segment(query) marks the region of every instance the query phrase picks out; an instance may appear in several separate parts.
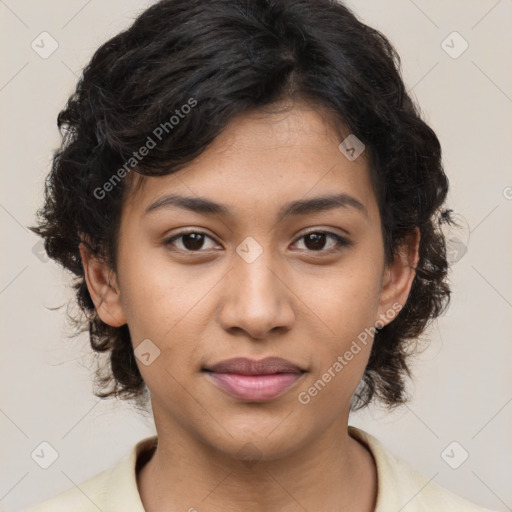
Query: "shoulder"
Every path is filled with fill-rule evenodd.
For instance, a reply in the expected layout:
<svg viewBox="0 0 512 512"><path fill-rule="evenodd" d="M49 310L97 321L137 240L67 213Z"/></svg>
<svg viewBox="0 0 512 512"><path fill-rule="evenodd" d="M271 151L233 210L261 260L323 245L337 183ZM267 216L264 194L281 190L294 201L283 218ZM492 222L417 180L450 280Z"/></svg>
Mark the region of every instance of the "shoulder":
<svg viewBox="0 0 512 512"><path fill-rule="evenodd" d="M350 435L367 446L376 462L378 478L378 490L376 512L387 512L391 510L401 510L405 512L461 512L493 512L468 501L436 483L430 478L410 466L404 461L394 456L373 436L355 427L349 426Z"/></svg>
<svg viewBox="0 0 512 512"><path fill-rule="evenodd" d="M102 509L112 473L115 468L111 468L98 474L75 487L61 493L56 496L41 503L34 507L25 510L25 512L63 512L71 510L75 512L97 512L98 508Z"/></svg>
<svg viewBox="0 0 512 512"><path fill-rule="evenodd" d="M112 512L122 511L126 512L128 506L131 512L144 512L138 491L136 475L136 466L139 455L153 448L157 442L157 436L152 436L139 441L122 459L118 464L61 493L56 496L24 511L27 512L84 512L97 512L101 510Z"/></svg>

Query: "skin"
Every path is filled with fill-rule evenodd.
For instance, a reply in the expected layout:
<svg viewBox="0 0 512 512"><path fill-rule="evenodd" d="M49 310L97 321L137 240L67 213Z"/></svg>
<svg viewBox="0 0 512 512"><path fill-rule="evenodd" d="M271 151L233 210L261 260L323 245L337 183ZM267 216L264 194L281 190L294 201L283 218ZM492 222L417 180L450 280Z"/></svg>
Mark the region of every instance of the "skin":
<svg viewBox="0 0 512 512"><path fill-rule="evenodd" d="M197 509L201 511L250 511L353 510L368 512L374 510L377 491L377 475L374 461L368 449L348 435L347 428L351 398L365 370L373 339L305 406L298 401L298 394L312 386L367 327L391 322L393 306L406 304L418 258L419 231L409 237L390 264L385 263L380 217L365 154L350 162L337 147L349 133L337 128L322 110L297 102L286 111L278 113L252 111L237 117L204 153L174 175L143 179L141 188L129 196L122 211L117 275L81 246L87 284L101 319L112 326L128 325L134 347L149 338L161 353L148 367L137 361L151 398L159 444L154 455L138 474L139 493L147 512ZM282 396L266 402L247 402L229 396L210 382L200 368L238 355L259 359L272 355L287 359L307 370L295 386ZM287 202L337 193L350 194L364 205L365 212L348 206L276 220L277 211ZM230 207L232 217L208 216L174 207L162 208L144 216L147 206L169 193L207 198ZM238 255L235 249L250 235L264 251L250 264ZM315 245L305 234L326 231L346 237L353 245L340 246L329 236ZM173 247L164 241L189 227L206 234L202 245L186 237L175 239ZM241 459L245 451L250 442L254 454L252 464Z"/></svg>

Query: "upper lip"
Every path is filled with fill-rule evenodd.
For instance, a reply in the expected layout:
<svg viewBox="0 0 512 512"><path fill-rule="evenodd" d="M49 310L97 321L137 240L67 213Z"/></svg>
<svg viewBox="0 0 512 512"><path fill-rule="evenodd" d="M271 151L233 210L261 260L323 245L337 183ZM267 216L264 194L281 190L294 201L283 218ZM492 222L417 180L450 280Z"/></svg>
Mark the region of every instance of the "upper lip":
<svg viewBox="0 0 512 512"><path fill-rule="evenodd" d="M218 373L228 373L244 375L266 375L280 373L302 373L303 371L299 366L287 360L276 357L269 357L259 360L242 357L238 357L222 361L213 365L206 367L205 370Z"/></svg>

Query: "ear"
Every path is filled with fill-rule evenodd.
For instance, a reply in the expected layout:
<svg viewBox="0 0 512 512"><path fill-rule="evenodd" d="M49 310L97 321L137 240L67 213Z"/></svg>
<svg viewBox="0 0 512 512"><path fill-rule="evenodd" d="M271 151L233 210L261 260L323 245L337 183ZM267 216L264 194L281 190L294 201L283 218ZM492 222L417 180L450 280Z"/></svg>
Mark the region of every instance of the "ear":
<svg viewBox="0 0 512 512"><path fill-rule="evenodd" d="M87 286L99 316L103 322L113 327L119 327L127 323L120 300L120 293L115 274L104 262L100 261L84 243L81 243L79 247Z"/></svg>
<svg viewBox="0 0 512 512"><path fill-rule="evenodd" d="M420 232L417 226L414 231L405 238L395 252L394 258L392 262L386 266L382 278L379 309L379 315L375 322L379 328L390 323L404 306L407 300L414 279L419 258L419 252Z"/></svg>

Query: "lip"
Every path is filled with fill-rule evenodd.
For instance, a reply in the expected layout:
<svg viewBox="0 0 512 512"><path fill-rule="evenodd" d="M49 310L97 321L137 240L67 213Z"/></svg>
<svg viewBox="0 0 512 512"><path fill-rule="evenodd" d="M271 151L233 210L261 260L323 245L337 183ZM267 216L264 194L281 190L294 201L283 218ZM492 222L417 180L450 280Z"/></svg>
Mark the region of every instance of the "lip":
<svg viewBox="0 0 512 512"><path fill-rule="evenodd" d="M204 369L209 380L229 395L240 400L261 402L277 398L285 393L301 379L305 371L295 364L281 358L270 357L260 360L255 360L243 357L225 360Z"/></svg>
<svg viewBox="0 0 512 512"><path fill-rule="evenodd" d="M297 365L285 359L274 357L269 357L259 360L252 359L244 357L239 357L225 360L205 368L208 371L219 373L227 373L243 375L267 375L279 373L301 373L303 370Z"/></svg>

